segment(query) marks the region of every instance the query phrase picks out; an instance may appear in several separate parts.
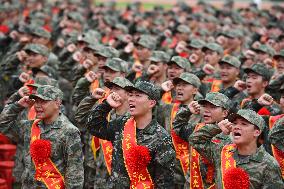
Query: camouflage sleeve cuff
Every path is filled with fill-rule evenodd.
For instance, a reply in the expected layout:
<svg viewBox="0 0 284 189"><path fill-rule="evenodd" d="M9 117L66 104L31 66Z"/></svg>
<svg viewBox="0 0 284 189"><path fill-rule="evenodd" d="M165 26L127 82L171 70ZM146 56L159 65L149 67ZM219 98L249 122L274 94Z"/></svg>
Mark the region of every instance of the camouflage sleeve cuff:
<svg viewBox="0 0 284 189"><path fill-rule="evenodd" d="M189 121L190 118L192 114L188 107L182 107L178 112L177 116L184 119L184 120Z"/></svg>
<svg viewBox="0 0 284 189"><path fill-rule="evenodd" d="M99 105L100 107L100 109L103 114L108 114L112 109L112 108L106 100L105 100Z"/></svg>
<svg viewBox="0 0 284 189"><path fill-rule="evenodd" d="M252 110L255 110L253 111L258 112L263 106L262 105L258 103L256 99L253 99L252 102L251 106Z"/></svg>
<svg viewBox="0 0 284 189"><path fill-rule="evenodd" d="M228 90L227 88L223 94L227 96L228 98L232 98L241 91L239 91L239 90L234 87L229 87Z"/></svg>
<svg viewBox="0 0 284 189"><path fill-rule="evenodd" d="M22 106L17 102L15 102L15 103L10 106L12 106L11 109L16 112L20 112L24 110L26 108Z"/></svg>

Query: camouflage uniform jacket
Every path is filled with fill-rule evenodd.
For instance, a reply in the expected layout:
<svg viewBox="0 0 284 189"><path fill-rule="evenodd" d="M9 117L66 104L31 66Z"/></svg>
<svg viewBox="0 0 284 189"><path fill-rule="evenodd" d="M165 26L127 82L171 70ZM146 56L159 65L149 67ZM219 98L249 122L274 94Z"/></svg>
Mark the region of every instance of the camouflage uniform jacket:
<svg viewBox="0 0 284 189"><path fill-rule="evenodd" d="M282 117L281 119L277 120L277 121L272 129L270 130L269 137L270 142L283 152L284 150L284 134L283 136L284 130L284 118Z"/></svg>
<svg viewBox="0 0 284 189"><path fill-rule="evenodd" d="M83 188L83 177L84 173L83 166L83 160L82 147L79 130L73 125L69 121L65 116L61 114L54 123L48 125L44 125L43 121L39 122L39 126L41 130L41 138L50 140L52 144L52 150L51 159L58 169L63 176L65 181L65 188L68 189ZM17 122L17 117L24 108L22 107L16 102L16 103L11 104L4 109L0 116L0 132L7 135L11 136L15 139L22 140L24 144L24 149L23 154L24 158L25 170L21 178L22 182L22 188L25 189L46 188L46 186L41 182L34 180L35 168L31 158L29 150L30 148L30 138L31 128L33 121L23 120Z"/></svg>
<svg viewBox="0 0 284 189"><path fill-rule="evenodd" d="M279 166L275 159L264 150L263 146L260 146L255 154L249 156L243 157L239 156L237 150L233 150L233 158L235 159L237 167L241 167L249 174L250 178L250 189L260 189L276 188L283 189L284 186ZM207 158L214 163L216 172L216 187L219 189L223 189L221 170L221 152L223 148L226 144L222 143L218 143L218 144L211 142L212 138L221 133L220 129L217 125L209 124L202 128L198 131L192 134L188 139L190 144L201 154Z"/></svg>
<svg viewBox="0 0 284 189"><path fill-rule="evenodd" d="M156 115L159 123L161 125L167 130L170 135L171 132L171 121L173 121L171 117L171 113L173 108L173 104L165 104L163 103L158 106ZM185 177L179 160L177 159L175 159L175 180L176 188L178 184L179 185L183 187L183 186L185 182ZM198 123L201 121L201 116L199 115L192 115L189 120L189 122L197 124ZM179 109L184 108L187 106L185 105L180 104L179 107Z"/></svg>
<svg viewBox="0 0 284 189"><path fill-rule="evenodd" d="M90 181L90 180L95 184L95 188L104 188L106 185L109 174L106 167L103 153L101 148L97 151L96 155L96 159L94 159L93 150L92 152L91 145L91 140L93 136L87 131L84 134L83 138L84 150L84 164L86 168L85 169L85 178L88 178L88 180L85 179L85 183ZM75 119L78 124L78 126L83 127L87 122L88 116L91 111L98 100L96 99L91 96L86 96L80 103L77 110L75 115ZM113 109L110 113L110 119L113 120L125 115L117 115ZM90 173L93 171L86 171L87 168L89 170L94 169L95 174ZM89 174L87 173L90 172Z"/></svg>
<svg viewBox="0 0 284 189"><path fill-rule="evenodd" d="M195 127L196 127L198 123L191 122L189 121L192 114L188 108L189 107L182 107L178 112L173 123L174 130L178 136L182 138L183 140L188 141L188 137L193 133L194 133ZM206 180L207 175L208 167L207 163L203 162L204 158L200 156L200 170L203 181L204 184L207 189L209 187L213 184L206 182L207 178ZM217 135L214 139L218 140L220 143L224 143L226 144L231 142L229 141L231 141L229 137L224 135ZM187 182L186 187L189 186L190 181L190 177L189 172L186 179ZM190 152L189 152L190 154L192 153Z"/></svg>
<svg viewBox="0 0 284 189"><path fill-rule="evenodd" d="M130 180L124 164L123 152L122 148L123 130L125 123L129 118L129 116L124 116L120 118L108 122L106 118L108 113L112 110L111 106L105 101L103 103L96 106L89 115L88 122L86 126L90 133L100 138L107 140L112 141L113 146L112 167L112 172L110 177L110 181L106 188L113 188L117 189L122 188L130 188ZM158 124L156 120L152 120L148 126L142 130L137 129L136 132L137 144L145 146L150 150L151 157L151 161L148 167L149 172L154 183L156 188L174 188L174 181L173 183L174 176L174 164L175 154L170 138L169 134L160 126Z"/></svg>

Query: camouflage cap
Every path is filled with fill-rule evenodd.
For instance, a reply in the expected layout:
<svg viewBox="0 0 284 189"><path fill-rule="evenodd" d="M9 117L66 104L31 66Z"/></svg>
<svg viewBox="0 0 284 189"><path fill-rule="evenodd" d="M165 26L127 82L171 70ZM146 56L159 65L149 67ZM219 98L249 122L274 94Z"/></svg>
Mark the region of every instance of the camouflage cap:
<svg viewBox="0 0 284 189"><path fill-rule="evenodd" d="M89 44L89 45L83 48L83 50L91 49L92 50L96 52L100 51L100 49L104 47L103 45L99 44Z"/></svg>
<svg viewBox="0 0 284 189"><path fill-rule="evenodd" d="M222 55L224 50L223 51L223 47L216 43L209 43L205 45L202 49L204 51L208 49L216 52Z"/></svg>
<svg viewBox="0 0 284 189"><path fill-rule="evenodd" d="M219 63L219 64L226 63L233 66L237 68L240 68L241 64L240 60L237 58L233 56L229 55L225 55L221 60Z"/></svg>
<svg viewBox="0 0 284 189"><path fill-rule="evenodd" d="M115 24L115 28L121 30L125 33L128 33L128 29L125 25L121 24Z"/></svg>
<svg viewBox="0 0 284 189"><path fill-rule="evenodd" d="M246 73L250 73L253 72L261 76L266 80L269 81L272 76L272 72L268 69L266 65L261 63L256 63L258 64L253 64L251 68L248 68L244 69L245 74Z"/></svg>
<svg viewBox="0 0 284 189"><path fill-rule="evenodd" d="M191 66L189 61L188 60L188 59L178 56L173 56L170 60L168 64L173 64L173 63L178 65L180 67L186 70L190 69Z"/></svg>
<svg viewBox="0 0 284 189"><path fill-rule="evenodd" d="M121 64L121 63L123 60L119 58L108 58L105 64L104 68L108 68L114 71L119 72L123 72L126 70L123 70L123 68Z"/></svg>
<svg viewBox="0 0 284 189"><path fill-rule="evenodd" d="M190 28L188 26L184 25L180 25L177 27L177 31L180 33L190 34L191 32Z"/></svg>
<svg viewBox="0 0 284 189"><path fill-rule="evenodd" d="M151 50L154 50L156 47L156 38L152 37L154 36L148 35L141 35L137 43L137 44L142 46Z"/></svg>
<svg viewBox="0 0 284 189"><path fill-rule="evenodd" d="M37 54L40 54L47 57L49 56L49 50L46 46L39 44L29 44L25 46L24 49L25 51L29 51L33 52Z"/></svg>
<svg viewBox="0 0 284 189"><path fill-rule="evenodd" d="M98 42L101 38L101 34L94 30L87 30L89 31L82 33L84 34L79 35L77 39L78 41L82 41L87 43L90 44L97 44Z"/></svg>
<svg viewBox="0 0 284 189"><path fill-rule="evenodd" d="M229 121L233 122L234 121L239 117L241 117L243 118L252 124L256 126L257 126L262 132L265 127L265 122L263 118L258 114L254 111L249 109L240 109L237 113L231 114L229 117Z"/></svg>
<svg viewBox="0 0 284 189"><path fill-rule="evenodd" d="M43 28L39 26L34 26L30 27L30 30L31 34L41 37L49 39L51 38L51 36L50 32L49 32Z"/></svg>
<svg viewBox="0 0 284 189"><path fill-rule="evenodd" d="M105 85L106 87L110 88L115 85L120 87L124 89L126 87L130 87L134 85L127 79L123 77L117 77L113 79L114 80L110 82L106 82Z"/></svg>
<svg viewBox="0 0 284 189"><path fill-rule="evenodd" d="M271 46L263 44L260 45L256 48L254 50L269 54L270 56L274 56L275 52L275 51Z"/></svg>
<svg viewBox="0 0 284 189"><path fill-rule="evenodd" d="M229 98L225 95L221 93L217 92L209 92L211 93L207 93L205 99L199 100L198 103L200 104L204 104L208 102L218 107L221 107L226 109L230 109L230 103L231 103Z"/></svg>
<svg viewBox="0 0 284 189"><path fill-rule="evenodd" d="M68 17L73 20L76 21L80 22L81 23L85 22L84 21L84 19L82 15L78 12L70 12L67 14L67 18Z"/></svg>
<svg viewBox="0 0 284 189"><path fill-rule="evenodd" d="M167 63L170 59L170 57L166 52L162 51L153 51L153 52L150 58L149 59L150 61L155 62L160 62Z"/></svg>
<svg viewBox="0 0 284 189"><path fill-rule="evenodd" d="M38 76L40 77L36 77L34 80L34 84L29 84L26 86L39 87L41 85L50 85L58 88L59 86L58 81L47 76Z"/></svg>
<svg viewBox="0 0 284 189"><path fill-rule="evenodd" d="M272 57L275 59L280 58L280 57L284 58L284 49L281 50Z"/></svg>
<svg viewBox="0 0 284 189"><path fill-rule="evenodd" d="M178 78L174 78L173 81L174 85L178 84L178 82L182 81L186 81L185 82L190 84L197 88L199 88L201 85L200 79L195 75L190 73L185 72L181 74Z"/></svg>
<svg viewBox="0 0 284 189"><path fill-rule="evenodd" d="M110 46L106 47L99 48L97 52L95 53L97 54L107 58L112 58L119 57L119 51L116 49L112 47L108 47Z"/></svg>
<svg viewBox="0 0 284 189"><path fill-rule="evenodd" d="M139 91L148 95L150 99L155 100L157 102L159 101L161 97L160 90L159 91L158 87L151 83L146 81L140 81L136 82L134 86L129 86L124 88L128 91L136 90Z"/></svg>
<svg viewBox="0 0 284 189"><path fill-rule="evenodd" d="M63 93L59 88L49 85L41 85L37 87L37 89L36 94L34 94L30 95L30 98L33 99L38 98L49 101L60 99L62 100L63 98Z"/></svg>
<svg viewBox="0 0 284 189"><path fill-rule="evenodd" d="M48 76L52 78L57 78L58 75L57 74L55 69L48 65L44 65L39 68L35 67L36 68L32 68L33 75L34 74L35 74L39 72L40 71L44 73Z"/></svg>
<svg viewBox="0 0 284 189"><path fill-rule="evenodd" d="M197 49L201 49L205 46L205 42L203 40L199 39L192 39L188 45L188 47L196 48Z"/></svg>

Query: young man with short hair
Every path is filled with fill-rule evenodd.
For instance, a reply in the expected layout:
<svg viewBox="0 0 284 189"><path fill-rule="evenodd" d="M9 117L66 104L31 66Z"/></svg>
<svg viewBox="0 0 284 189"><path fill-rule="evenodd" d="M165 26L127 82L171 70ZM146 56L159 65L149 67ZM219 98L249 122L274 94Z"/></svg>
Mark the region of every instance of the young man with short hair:
<svg viewBox="0 0 284 189"><path fill-rule="evenodd" d="M79 131L60 111L60 107L63 96L63 93L58 88L48 85L43 85L38 87L36 93L29 96L24 96L18 101L7 106L0 115L0 129L1 133L9 135L15 140L22 141L24 144L24 158L25 170L22 175L22 188L50 188L54 187L61 188L83 188L84 175L82 145ZM30 106L34 105L36 114L36 120L21 120L17 122L17 116L26 108L30 107Z"/></svg>
<svg viewBox="0 0 284 189"><path fill-rule="evenodd" d="M130 117L126 116L113 120L109 122L106 118L108 114L113 108L117 108L123 103L120 96L116 92L111 93L105 101L94 108L90 113L86 126L90 133L102 139L111 141L113 146L112 167L111 175L106 187L109 188L125 188L142 186L152 188L174 188L173 177L173 171L175 154L171 142L169 135L157 122L153 117L153 110L160 97L160 92L158 88L149 82L139 81L133 87L127 87L129 94L128 100Z"/></svg>
<svg viewBox="0 0 284 189"><path fill-rule="evenodd" d="M196 132L206 125L211 124L215 124L220 121L224 119L228 116L230 107L230 101L227 96L217 92L211 92L206 95L205 99L197 101L193 101L187 106L189 107L181 108L177 114L173 123L173 127L175 134L188 144L188 138L192 133ZM186 188L191 188L199 186L199 187L204 188L214 187L214 168L212 164L205 158L201 155L192 147L190 147L188 160L189 164L189 173L185 185ZM229 137L222 135L217 135L212 142L218 143L229 143L230 141ZM190 117L194 114L200 114L202 111L203 122L193 123L189 121ZM203 109L201 112L201 105Z"/></svg>
<svg viewBox="0 0 284 189"><path fill-rule="evenodd" d="M261 116L251 110L241 109L237 113L230 115L229 120L227 119L221 121L217 124L209 124L192 134L188 139L190 144L201 154L209 160L214 163L216 174L216 187L221 189L237 186L241 188L283 188L284 186L279 166L275 159L264 150L263 146L259 145L258 140L265 126L265 123ZM219 143L213 143L212 138L221 133L232 136L233 143L229 144Z"/></svg>

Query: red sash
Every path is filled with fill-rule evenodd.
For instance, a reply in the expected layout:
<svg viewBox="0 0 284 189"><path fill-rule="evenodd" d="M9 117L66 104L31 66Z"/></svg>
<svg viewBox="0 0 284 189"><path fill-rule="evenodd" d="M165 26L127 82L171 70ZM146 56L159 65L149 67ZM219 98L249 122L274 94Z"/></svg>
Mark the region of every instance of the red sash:
<svg viewBox="0 0 284 189"><path fill-rule="evenodd" d="M143 154L136 150L137 148L142 147L146 148L147 147L137 145L136 136L136 123L133 117L132 116L125 124L123 134L122 144L123 154L125 166L129 176L131 183L130 189L153 189L154 185L151 177L148 171L147 166L148 165L138 167L139 162L140 160L143 161L142 158L146 158ZM136 159L136 162L131 161ZM141 157L135 157L133 156L136 156L136 155ZM135 169L133 166L137 166ZM135 151L138 153L134 154L136 152Z"/></svg>
<svg viewBox="0 0 284 189"><path fill-rule="evenodd" d="M99 87L99 81L97 78L96 80L92 82L89 88L90 92L92 92Z"/></svg>
<svg viewBox="0 0 284 189"><path fill-rule="evenodd" d="M234 144L230 144L225 146L224 146L221 153L221 168L222 180L223 188L225 189L224 184L224 176L230 169L235 168L236 168L236 163L233 157L233 153L232 150L236 148L236 145Z"/></svg>
<svg viewBox="0 0 284 189"><path fill-rule="evenodd" d="M186 175L188 170L189 170L189 145L187 141L185 141L182 139L174 132L173 127L173 121L179 108L179 103L174 103L173 106L171 114L171 123L170 121L171 127L171 135L173 143L176 153L176 157L180 162L184 175Z"/></svg>
<svg viewBox="0 0 284 189"><path fill-rule="evenodd" d="M173 99L172 98L171 91L167 91L169 92L165 92L162 97L162 102L164 102L166 104L171 104Z"/></svg>
<svg viewBox="0 0 284 189"><path fill-rule="evenodd" d="M100 143L102 148L103 153L105 162L105 164L107 168L109 175L111 174L111 170L112 156L113 147L112 142L105 140L100 139ZM108 123L110 120L110 112L108 115Z"/></svg>
<svg viewBox="0 0 284 189"><path fill-rule="evenodd" d="M94 136L93 136L91 140L91 148L93 152L94 159L96 159L96 155L98 150L99 150L100 146L100 139ZM102 101L106 99L110 92L110 91L107 87L106 89L106 93L105 97L99 100L98 103L102 103Z"/></svg>
<svg viewBox="0 0 284 189"><path fill-rule="evenodd" d="M206 178L206 182L212 184L209 188L212 189L216 188L215 187L215 183L213 183L214 171L214 166L206 159L200 156L200 154L192 147L190 147L191 156L190 157L190 187L191 189L198 188L196 189L201 189L205 188L202 177L200 169L200 160L201 158L203 162L208 168ZM198 131L201 128L206 125L203 123L199 123L195 128L194 132Z"/></svg>
<svg viewBox="0 0 284 189"><path fill-rule="evenodd" d="M273 145L272 146L271 144L272 148L273 155L278 162L280 166L282 175L282 178L284 178L284 152L283 152L277 148ZM284 117L284 114L280 114L282 115L272 116L270 117L269 122L269 126L270 130L272 129L276 121L281 118Z"/></svg>
<svg viewBox="0 0 284 189"><path fill-rule="evenodd" d="M219 92L221 90L222 84L222 80L213 80L211 88L211 92Z"/></svg>
<svg viewBox="0 0 284 189"><path fill-rule="evenodd" d="M44 183L48 189L64 189L65 187L64 182L64 178L59 171L55 165L52 161L50 157L45 161L43 162L38 162L33 159L33 161L36 171L35 179ZM39 127L38 124L40 120L38 119L34 121L31 130L31 139L30 144L32 145L36 140L40 140L40 136L41 132Z"/></svg>

